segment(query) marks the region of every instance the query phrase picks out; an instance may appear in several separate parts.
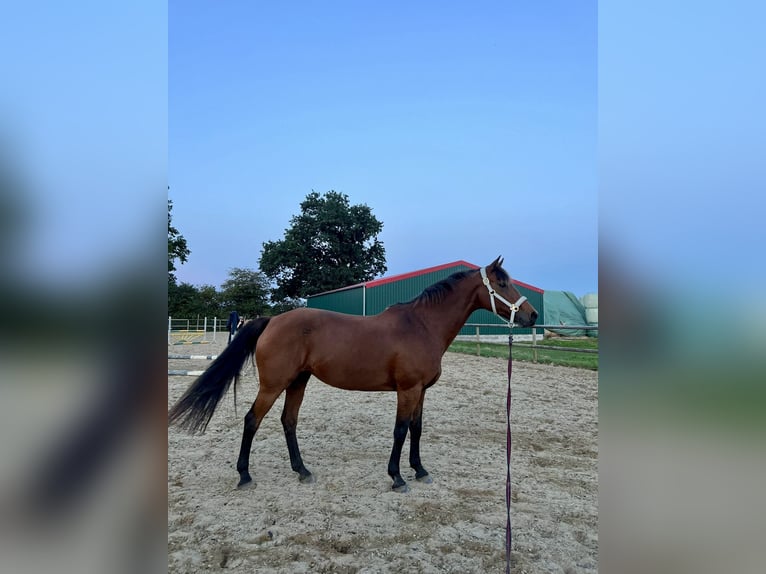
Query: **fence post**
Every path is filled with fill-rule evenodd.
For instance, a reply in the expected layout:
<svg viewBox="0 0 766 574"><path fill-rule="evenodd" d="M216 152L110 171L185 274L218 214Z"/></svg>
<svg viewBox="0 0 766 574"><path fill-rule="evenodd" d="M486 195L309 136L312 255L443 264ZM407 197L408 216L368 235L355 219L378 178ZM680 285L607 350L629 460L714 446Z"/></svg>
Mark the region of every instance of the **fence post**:
<svg viewBox="0 0 766 574"><path fill-rule="evenodd" d="M214 317L213 324L213 342L216 342L217 326L217 317Z"/></svg>
<svg viewBox="0 0 766 574"><path fill-rule="evenodd" d="M168 334L167 338L168 340L168 344L171 344L171 316L169 316L168 319Z"/></svg>
<svg viewBox="0 0 766 574"><path fill-rule="evenodd" d="M480 328L477 324L476 329L476 334L477 352L477 356L480 356Z"/></svg>
<svg viewBox="0 0 766 574"><path fill-rule="evenodd" d="M204 319L203 327L204 331L203 340L206 341L207 341L207 316L205 316Z"/></svg>
<svg viewBox="0 0 766 574"><path fill-rule="evenodd" d="M533 363L537 363L538 358L537 353L537 349L536 345L537 339L537 328L533 326L532 330L532 334L533 356Z"/></svg>

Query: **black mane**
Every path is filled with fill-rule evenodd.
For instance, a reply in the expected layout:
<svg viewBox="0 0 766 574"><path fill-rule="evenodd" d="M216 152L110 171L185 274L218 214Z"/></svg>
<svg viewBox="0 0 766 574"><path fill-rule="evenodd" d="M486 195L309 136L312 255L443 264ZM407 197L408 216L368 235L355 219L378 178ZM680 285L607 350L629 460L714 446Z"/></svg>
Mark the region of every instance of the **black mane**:
<svg viewBox="0 0 766 574"><path fill-rule="evenodd" d="M476 270L470 270L457 272L442 280L428 287L420 294L407 303L409 304L430 303L440 303L448 294L452 292L456 284L466 277L476 272Z"/></svg>

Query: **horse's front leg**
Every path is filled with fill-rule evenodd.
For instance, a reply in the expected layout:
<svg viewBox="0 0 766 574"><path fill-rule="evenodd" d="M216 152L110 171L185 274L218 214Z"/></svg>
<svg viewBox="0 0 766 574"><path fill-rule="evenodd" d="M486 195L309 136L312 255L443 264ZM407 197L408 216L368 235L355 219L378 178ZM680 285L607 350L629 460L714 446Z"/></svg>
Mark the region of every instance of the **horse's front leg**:
<svg viewBox="0 0 766 574"><path fill-rule="evenodd" d="M400 417L397 413L397 417L394 429L394 443L388 465L388 474L393 480L392 490L399 492L406 492L410 489L402 478L400 472L400 459L404 441L406 437L410 422L409 418Z"/></svg>
<svg viewBox="0 0 766 574"><path fill-rule="evenodd" d="M410 455L409 459L410 465L416 472L416 480L430 484L432 480L428 472L422 465L420 455L420 441L422 433L422 414L425 390L423 390L419 401L417 405L409 426L410 434Z"/></svg>
<svg viewBox="0 0 766 574"><path fill-rule="evenodd" d="M292 470L298 473L300 482L305 483L312 483L315 481L314 476L305 466L302 459L297 441L296 430L299 410L304 396L306 385L310 376L309 372L304 372L299 375L291 385L287 388L283 412L281 419L283 426L287 444Z"/></svg>
<svg viewBox="0 0 766 574"><path fill-rule="evenodd" d="M401 390L397 391L397 408L396 421L394 429L394 442L388 465L388 473L391 477L393 481L392 490L399 492L407 492L409 489L406 483L402 478L400 472L400 462L401 454L405 438L410 427L413 415L421 399L422 392L422 388L411 388L405 391Z"/></svg>

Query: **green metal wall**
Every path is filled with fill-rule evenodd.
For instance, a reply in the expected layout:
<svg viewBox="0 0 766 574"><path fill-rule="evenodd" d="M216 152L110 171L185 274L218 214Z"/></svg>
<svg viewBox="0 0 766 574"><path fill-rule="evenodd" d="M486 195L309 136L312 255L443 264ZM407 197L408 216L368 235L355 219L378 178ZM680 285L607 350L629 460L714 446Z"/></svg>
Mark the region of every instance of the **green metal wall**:
<svg viewBox="0 0 766 574"><path fill-rule="evenodd" d="M452 274L461 271L470 270L468 266L461 265L420 275L367 288L366 298L368 315L378 314L393 304L408 302L420 294L426 288L448 277Z"/></svg>
<svg viewBox="0 0 766 574"><path fill-rule="evenodd" d="M334 311L348 314L363 315L363 286L359 285L351 288L325 293L313 296L307 298L307 307Z"/></svg>

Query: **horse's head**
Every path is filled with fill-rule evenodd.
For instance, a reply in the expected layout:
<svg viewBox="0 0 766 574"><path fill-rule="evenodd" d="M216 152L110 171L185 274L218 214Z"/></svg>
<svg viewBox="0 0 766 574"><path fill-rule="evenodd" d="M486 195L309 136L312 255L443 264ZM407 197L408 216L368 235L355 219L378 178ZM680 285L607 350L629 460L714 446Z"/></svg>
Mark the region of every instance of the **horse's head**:
<svg viewBox="0 0 766 574"><path fill-rule="evenodd" d="M486 288L481 291L480 300L484 308L491 311L507 320L518 324L523 327L532 327L535 323L539 314L534 308L520 293L514 285L509 275L502 267L503 258L499 257L486 267L481 269L482 279Z"/></svg>

